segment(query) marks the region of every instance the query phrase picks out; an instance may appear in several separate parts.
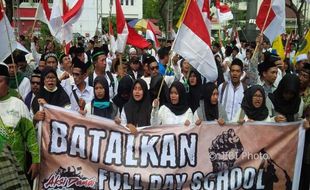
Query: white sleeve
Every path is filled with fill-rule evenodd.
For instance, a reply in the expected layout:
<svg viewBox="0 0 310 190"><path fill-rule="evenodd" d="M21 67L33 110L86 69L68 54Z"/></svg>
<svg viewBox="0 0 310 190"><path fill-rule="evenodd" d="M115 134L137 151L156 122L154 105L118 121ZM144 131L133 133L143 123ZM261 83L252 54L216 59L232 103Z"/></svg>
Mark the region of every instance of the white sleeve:
<svg viewBox="0 0 310 190"><path fill-rule="evenodd" d="M124 109L123 107L121 114L121 125L126 126L127 125L127 121L126 114L124 110Z"/></svg>
<svg viewBox="0 0 310 190"><path fill-rule="evenodd" d="M160 125L159 112L160 111L158 107L154 108L154 106L151 113L151 122L150 120L151 126L153 126Z"/></svg>
<svg viewBox="0 0 310 190"><path fill-rule="evenodd" d="M218 95L219 93L218 98L218 103L222 103L220 101L222 96L221 92L222 93L223 82L221 85L220 83L220 86L218 88Z"/></svg>
<svg viewBox="0 0 310 190"><path fill-rule="evenodd" d="M194 113L193 117L193 121L194 123L198 120L200 119L198 115L198 111L197 110L201 108L196 109L196 111Z"/></svg>
<svg viewBox="0 0 310 190"><path fill-rule="evenodd" d="M88 103L86 104L84 109L86 110L86 115L88 116L92 114L91 111L91 103Z"/></svg>
<svg viewBox="0 0 310 190"><path fill-rule="evenodd" d="M186 121L187 119L190 123L191 124L195 123L194 120L194 116L192 110L189 108L186 113Z"/></svg>

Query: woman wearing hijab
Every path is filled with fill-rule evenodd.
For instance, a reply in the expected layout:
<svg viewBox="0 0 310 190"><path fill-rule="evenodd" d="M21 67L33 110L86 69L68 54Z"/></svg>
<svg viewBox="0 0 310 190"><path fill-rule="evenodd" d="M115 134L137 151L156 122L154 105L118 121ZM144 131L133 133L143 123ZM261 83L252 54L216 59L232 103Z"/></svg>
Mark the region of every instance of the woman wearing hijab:
<svg viewBox="0 0 310 190"><path fill-rule="evenodd" d="M227 115L224 109L221 105L222 104L218 104L218 91L217 87L214 83L210 82L208 82L201 87L202 99L201 101L200 99L200 105L197 109L194 114L194 120L196 123L196 125L200 125L201 121L213 121L217 120L220 125L223 125L228 119L227 120Z"/></svg>
<svg viewBox="0 0 310 190"><path fill-rule="evenodd" d="M175 124L180 124L188 126L189 126L191 122L192 124L193 114L187 103L187 96L186 91L184 86L181 82L177 81L173 82L169 90L169 102L163 105L159 108L160 103L159 101L161 100L155 99L153 102L153 107L151 115L151 125Z"/></svg>
<svg viewBox="0 0 310 190"><path fill-rule="evenodd" d="M46 67L43 71L41 77L41 86L39 94L33 101L32 106L33 112L35 113L34 118L35 121L39 121L44 120L44 113L43 111L39 111L39 103L45 104L43 103L45 103L61 107L68 109L70 109L70 101L69 97L63 88L60 84L59 80L58 80L56 71L52 68L50 67Z"/></svg>
<svg viewBox="0 0 310 190"><path fill-rule="evenodd" d="M109 101L109 85L107 79L103 76L99 76L95 78L94 83L94 98L90 103L86 104L85 108L87 116L88 115L92 114L94 115L112 119L116 116L116 111L117 109L112 102Z"/></svg>
<svg viewBox="0 0 310 190"><path fill-rule="evenodd" d="M119 115L121 112L123 108L123 107L128 101L130 97L130 93L133 85L133 81L131 77L129 75L125 75L119 82L118 88L117 90L117 94L112 100L114 104L118 107L117 115Z"/></svg>
<svg viewBox="0 0 310 190"><path fill-rule="evenodd" d="M301 120L303 111L303 107L304 103L299 95L300 82L298 77L296 75L290 74L286 74L282 79L279 84L277 88L274 92L269 94L267 99L266 101L266 105L269 111L269 115L275 118L273 119L277 122L289 122Z"/></svg>
<svg viewBox="0 0 310 190"><path fill-rule="evenodd" d="M197 70L192 68L189 74L189 87L188 100L189 106L194 114L195 110L196 111L199 106L199 102L201 97L201 91L202 81L200 73Z"/></svg>
<svg viewBox="0 0 310 190"><path fill-rule="evenodd" d="M239 110L236 114L235 118L233 118L232 122L237 122L241 123L249 121L261 121L270 122L272 121L270 117L269 116L268 108L266 106L266 99L265 92L262 86L258 85L254 85L246 90L244 93L244 96L241 104L241 108Z"/></svg>
<svg viewBox="0 0 310 190"><path fill-rule="evenodd" d="M148 126L150 125L151 113L152 108L149 96L146 82L142 79L137 79L134 83L129 101L125 104L124 108L121 113L121 122L123 126L126 126L131 125L135 127Z"/></svg>

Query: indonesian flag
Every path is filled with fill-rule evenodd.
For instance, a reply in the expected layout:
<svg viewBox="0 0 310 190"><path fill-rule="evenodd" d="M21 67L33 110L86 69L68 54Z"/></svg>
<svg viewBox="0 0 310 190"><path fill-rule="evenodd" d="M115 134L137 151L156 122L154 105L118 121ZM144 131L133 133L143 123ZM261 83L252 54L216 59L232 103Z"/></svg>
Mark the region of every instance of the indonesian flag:
<svg viewBox="0 0 310 190"><path fill-rule="evenodd" d="M208 29L205 23L196 1L192 0L190 2L182 24L178 31L174 44L172 48L175 52L183 57L188 60L190 64L194 67L209 81L215 81L218 77L217 67L214 58L213 54L211 50L211 41Z"/></svg>
<svg viewBox="0 0 310 190"><path fill-rule="evenodd" d="M233 19L233 15L230 8L227 4L222 5L220 4L220 0L216 0L216 11L219 22L221 23L225 21L231 20Z"/></svg>
<svg viewBox="0 0 310 190"><path fill-rule="evenodd" d="M53 4L53 6L50 19L50 25L49 27L52 34L57 40L58 42L62 43L64 40L66 44L69 44L73 39L73 33L72 26L80 17L82 13L83 9L84 0L78 0L74 2L71 0L72 1L59 0L55 0ZM71 2L71 7L70 5Z"/></svg>
<svg viewBox="0 0 310 190"><path fill-rule="evenodd" d="M136 32L135 29L129 26L128 27L128 32L129 32L127 40L127 44L134 46L138 48L143 49L147 48L149 46L149 42Z"/></svg>
<svg viewBox="0 0 310 190"><path fill-rule="evenodd" d="M211 15L210 4L211 0L197 0L197 2L198 6L202 13L204 21L207 26L209 33L210 37L211 35L211 18L212 20Z"/></svg>
<svg viewBox="0 0 310 190"><path fill-rule="evenodd" d="M127 24L125 20L125 19L120 2L120 0L116 0L116 13L117 31L117 49L116 51L120 53L123 53L126 45L127 40L129 33Z"/></svg>
<svg viewBox="0 0 310 190"><path fill-rule="evenodd" d="M285 17L286 19L285 12L285 1L283 0L263 0L262 4L261 5L256 19L256 23L258 27L263 33L270 41L272 43L277 36L283 34L281 33L285 33Z"/></svg>
<svg viewBox="0 0 310 190"><path fill-rule="evenodd" d="M46 24L49 24L49 20L51 15L51 10L49 9L48 0L41 0L38 4L38 6L36 12L36 19L41 21L42 22Z"/></svg>
<svg viewBox="0 0 310 190"><path fill-rule="evenodd" d="M146 39L148 39L152 40L155 44L156 49L159 49L160 48L160 44L151 25L149 22L151 21L148 21L146 33Z"/></svg>

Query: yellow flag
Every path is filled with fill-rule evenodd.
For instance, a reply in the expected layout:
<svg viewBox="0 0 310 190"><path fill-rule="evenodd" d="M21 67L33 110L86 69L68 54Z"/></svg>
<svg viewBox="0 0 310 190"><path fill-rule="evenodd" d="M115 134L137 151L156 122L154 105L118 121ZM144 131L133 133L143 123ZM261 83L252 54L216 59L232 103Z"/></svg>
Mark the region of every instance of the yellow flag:
<svg viewBox="0 0 310 190"><path fill-rule="evenodd" d="M303 41L296 54L296 56L303 54L307 54L310 50L310 29L306 34Z"/></svg>
<svg viewBox="0 0 310 190"><path fill-rule="evenodd" d="M177 28L179 28L183 22L184 17L187 11L189 4L191 0L186 0L185 6L179 19L176 25Z"/></svg>
<svg viewBox="0 0 310 190"><path fill-rule="evenodd" d="M277 53L281 58L283 61L285 58L285 53L284 46L283 44L281 35L279 35L274 41L272 47L273 50L274 48L277 52Z"/></svg>

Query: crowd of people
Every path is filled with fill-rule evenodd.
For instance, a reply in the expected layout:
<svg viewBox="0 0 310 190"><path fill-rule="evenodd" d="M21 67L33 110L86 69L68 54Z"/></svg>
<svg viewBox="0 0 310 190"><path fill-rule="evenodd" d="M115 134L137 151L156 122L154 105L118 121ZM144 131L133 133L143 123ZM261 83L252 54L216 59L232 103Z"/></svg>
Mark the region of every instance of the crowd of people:
<svg viewBox="0 0 310 190"><path fill-rule="evenodd" d="M77 44L71 47L67 54L56 52L54 42L47 40L43 51L39 45L37 37L32 38L30 54L16 51L0 64L0 121L1 135L8 143L3 146L0 157L0 189L11 187L19 188L28 186L26 179L21 171L27 174L30 184L39 171L39 151L35 127L38 122L44 120L45 116L44 111L40 111L40 105L45 103L61 107L78 112L84 117L94 115L112 119L119 125L126 127L133 133L137 133L137 127L175 124L190 127L198 126L204 121L216 121L220 126L226 124L258 121L273 122L289 122L305 120L305 126L309 126L310 106L310 53L296 56L296 63L289 59L282 60L270 47L270 43L259 36L254 43L243 42L238 47L234 41L225 46L221 43L213 42L212 48L218 71L218 77L216 81L208 81L185 59L171 51L171 43L163 43L161 48L157 50L153 47L151 40L149 48L141 50L130 46L124 54L110 52L108 44L100 44L97 36L85 43L80 37ZM302 187L309 185L310 158L309 135L307 131L307 138L303 167ZM11 181L3 177L8 168L17 172ZM13 164L2 163L3 159ZM1 183L5 179L7 183ZM13 157L17 159L17 164Z"/></svg>

